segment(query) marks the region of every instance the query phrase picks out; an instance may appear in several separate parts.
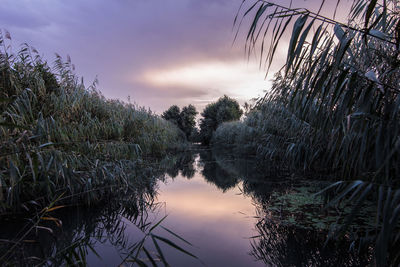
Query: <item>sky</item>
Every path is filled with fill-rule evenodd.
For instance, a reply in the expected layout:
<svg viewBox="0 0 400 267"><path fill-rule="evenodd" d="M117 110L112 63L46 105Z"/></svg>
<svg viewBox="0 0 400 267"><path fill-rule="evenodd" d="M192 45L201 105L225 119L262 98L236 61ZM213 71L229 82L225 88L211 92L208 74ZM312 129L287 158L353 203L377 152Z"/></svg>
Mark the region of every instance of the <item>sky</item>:
<svg viewBox="0 0 400 267"><path fill-rule="evenodd" d="M54 62L56 52L65 58L69 55L76 68L77 75L84 77L85 84L89 85L97 77L99 81L98 89L108 98L130 101L139 105L148 107L159 114L175 103L181 107L192 103L201 111L205 105L216 100L225 94L236 99L242 104L270 89L272 74L283 64L287 49L285 40L279 48L277 59L268 77L265 80L265 69L260 69L256 56L247 57L245 51L245 41L242 34L233 44L235 32L232 28L234 18L242 1L237 0L48 0L0 0L0 29L10 32L12 39L12 46L15 51L25 42L37 49L49 63ZM296 5L315 9L320 0L295 0ZM329 0L325 11L330 12L334 6L333 0ZM288 0L275 0L280 4L288 4ZM249 28L245 21L242 33ZM350 5L347 0L344 5Z"/></svg>

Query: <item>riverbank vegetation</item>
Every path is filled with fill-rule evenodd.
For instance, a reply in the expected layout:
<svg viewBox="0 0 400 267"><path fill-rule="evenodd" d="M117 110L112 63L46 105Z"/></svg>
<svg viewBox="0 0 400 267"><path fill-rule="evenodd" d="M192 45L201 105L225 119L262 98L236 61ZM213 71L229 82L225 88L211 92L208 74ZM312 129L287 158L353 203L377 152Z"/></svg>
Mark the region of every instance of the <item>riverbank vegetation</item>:
<svg viewBox="0 0 400 267"><path fill-rule="evenodd" d="M189 104L189 105L182 108L182 111L178 106L174 105L172 106L161 115L162 118L175 124L185 135L188 140L192 140L197 135L196 120L196 116L198 113L196 109L193 105Z"/></svg>
<svg viewBox="0 0 400 267"><path fill-rule="evenodd" d="M61 207L55 205L60 201L55 201L37 214L27 216L28 219L22 220L9 215L1 217L0 261L6 266L86 266L104 261L110 262L108 258L104 258L100 247L106 243L111 247L116 254L107 254L107 257L117 257L118 263L128 266L147 266L146 263L159 262L168 265L169 256L163 251L169 248L178 250L187 256L196 257L185 249L191 247L190 243L181 237L175 232L162 226L163 222L169 220L165 217L155 218L155 213L163 213L164 204L157 201L157 182L167 180L167 174L171 176L194 166L188 164L187 153L182 154L186 156L169 156L158 161L148 162L137 166L131 176L130 189L125 193L120 191L107 201L103 201L100 205L77 205Z"/></svg>
<svg viewBox="0 0 400 267"><path fill-rule="evenodd" d="M187 139L192 142L199 143L206 146L210 145L213 135L220 124L227 122L236 121L240 119L243 114L243 111L238 102L234 99L225 95L219 98L218 100L207 105L201 114L199 125L200 129L196 128L196 116L198 113L193 105L189 105L181 109L176 105L172 106L162 114L162 118L173 123L174 124L185 133Z"/></svg>
<svg viewBox="0 0 400 267"><path fill-rule="evenodd" d="M209 145L211 141L213 135L218 126L224 122L234 121L240 119L243 113L238 102L235 100L225 95L217 100L217 101L207 105L201 114L200 126L199 141L205 145Z"/></svg>
<svg viewBox="0 0 400 267"><path fill-rule="evenodd" d="M383 266L387 264L398 265L400 261L398 246L400 242L399 222L400 210L400 174L399 169L400 147L400 68L400 19L397 1L354 0L350 11L348 23L343 23L309 10L288 8L266 1L257 1L248 10L241 10L243 19L253 14L247 36L247 47L249 52L261 45L261 63L270 66L282 37L292 26L286 64L280 72L276 74L272 90L259 100L243 122L231 122L221 125L216 131L213 141L217 146L233 149L238 153L255 155L259 158L287 166L295 172L307 173L336 182L325 190L330 197L329 206L337 206L343 203L352 203L352 211L343 227L333 227L329 237L342 237L345 232L354 238L355 247L375 245L375 265ZM376 218L374 226L360 232L352 230L348 227L365 205L366 199L376 202L375 210L369 213ZM266 39L267 33L273 34L270 41ZM235 21L240 22L240 13Z"/></svg>
<svg viewBox="0 0 400 267"><path fill-rule="evenodd" d="M196 109L191 105L180 109L174 105L160 117L145 108L115 100L107 100L96 88L96 82L87 87L75 73L70 58L65 61L57 55L53 69L41 58L36 50L24 44L17 53L11 53L9 32L0 35L0 215L4 219L23 213L35 214L28 224L29 231L20 231L17 237L2 240L6 245L0 259L18 263L19 255L11 253L34 231L52 231L48 224L60 225L61 220L52 216L54 212L68 205L92 206L119 197L114 215L122 214L135 219L142 214L135 209L154 196L156 183L160 178L159 169L173 177L180 173L189 179L195 175L191 154L165 162L159 159L172 151L184 150L188 140L197 141L219 150L226 150L237 156L251 156L254 162L270 167L255 180L239 178L244 176L229 165L218 169L200 158L204 177L225 192L243 182L244 192L260 202L260 222L257 226L261 237L253 242L254 255L268 264L280 256L269 253L269 246L278 239L276 232L289 230L282 224L273 224L271 218L276 217L306 231L306 235L316 230L327 234L327 238L342 241L353 251L373 251L375 266L400 265L400 87L400 10L396 0L353 0L347 22L340 22L315 11L286 7L267 1L255 1L246 8L245 0L235 20L236 27L250 16L250 27L246 33L246 47L249 53L261 49L261 64L270 67L286 33L290 32L286 64L275 76L271 90L257 102L241 121L242 111L237 101L226 96L207 106L201 114L200 131L195 128ZM266 183L267 170L284 171L290 181L306 178L318 179L326 187L322 191L319 185L291 187L286 194L265 192L260 183ZM149 238L152 227L146 223L143 233ZM144 246L138 248L153 263ZM325 215L314 215L324 205ZM179 168L162 168L163 164L172 166L185 165ZM155 242L160 259L165 259ZM71 254L80 249L72 247Z"/></svg>
<svg viewBox="0 0 400 267"><path fill-rule="evenodd" d="M41 210L58 198L57 205L74 203L90 205L106 200L110 197L132 190L132 181L136 179L136 168L147 168L145 158L163 156L169 151L182 149L185 144L185 138L176 126L162 119L149 110L116 100L107 100L96 88L96 82L86 88L83 82L74 72L74 67L69 58L64 62L60 56L56 57L53 69L41 58L36 50L25 44L17 53L13 53L9 45L11 38L9 33L0 36L0 152L0 215L9 211L21 212Z"/></svg>
<svg viewBox="0 0 400 267"><path fill-rule="evenodd" d="M350 235L338 241L326 239L326 234L329 230L330 224L344 225L345 221L344 217L337 219L340 214L350 214L351 208L330 209L320 213L321 208L324 204L324 197L320 195L315 198L314 194L327 186L330 182L292 176L281 172L276 166L271 166L268 161L256 160L252 157L241 157L234 153L226 153L226 150L217 149L200 151L200 157L199 162L202 167L201 172L206 181L214 185L223 192L240 188L240 192L245 196L251 198L256 208L256 216L257 220L254 226L257 232L250 240L252 248L250 253L255 259L260 260L269 266L366 266L372 262L373 252L369 249L358 251L348 249L352 242ZM352 224L351 228L365 227L366 224L374 224L374 217L371 217L368 209L363 209L357 221ZM370 207L373 202L369 202Z"/></svg>

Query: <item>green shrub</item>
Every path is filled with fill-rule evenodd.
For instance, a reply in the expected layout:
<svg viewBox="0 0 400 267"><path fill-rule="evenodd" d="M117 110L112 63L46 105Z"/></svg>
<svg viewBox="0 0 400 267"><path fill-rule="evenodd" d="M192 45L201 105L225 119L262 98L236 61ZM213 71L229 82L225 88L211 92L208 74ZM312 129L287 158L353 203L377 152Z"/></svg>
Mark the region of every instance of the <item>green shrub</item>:
<svg viewBox="0 0 400 267"><path fill-rule="evenodd" d="M219 98L217 102L212 103L206 106L206 107L201 114L202 118L200 121L200 131L199 136L203 144L208 145L211 141L214 132L218 127L221 123L230 121L239 120L243 113L243 112L240 108L239 103L235 100L225 95L223 97Z"/></svg>

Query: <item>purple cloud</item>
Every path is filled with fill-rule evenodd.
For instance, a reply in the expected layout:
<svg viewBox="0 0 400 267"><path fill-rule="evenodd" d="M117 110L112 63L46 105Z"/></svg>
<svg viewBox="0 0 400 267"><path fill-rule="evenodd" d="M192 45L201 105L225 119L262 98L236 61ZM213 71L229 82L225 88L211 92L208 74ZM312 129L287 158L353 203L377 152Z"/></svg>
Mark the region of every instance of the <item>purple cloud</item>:
<svg viewBox="0 0 400 267"><path fill-rule="evenodd" d="M14 50L21 42L26 42L38 49L51 63L55 52L65 56L69 54L77 68L77 73L85 77L85 81L89 83L98 75L100 83L99 88L106 97L126 100L129 94L132 100L160 112L173 104L186 105L190 103L198 103L202 99L216 99L219 94L238 94L222 86L213 89L211 80L209 86L205 83L201 83L202 89L198 84L179 86L157 86L126 77L144 75L150 71L174 69L180 66L189 67L198 63L224 62L228 65L240 61L246 62L243 39L238 40L237 44L232 46L233 37L232 22L242 0L118 0L114 1L98 0L73 0L69 1L55 0L39 0L35 1L21 0L4 0L0 8L0 27L9 30L13 38ZM252 71L258 62L253 60L248 63ZM240 96L242 101L257 96L249 93L248 97ZM228 72L224 75L236 75L238 69L232 69L232 74ZM318 0L303 2L315 6ZM259 88L260 92L268 88ZM263 82L261 77L257 84ZM199 108L204 105L197 104Z"/></svg>

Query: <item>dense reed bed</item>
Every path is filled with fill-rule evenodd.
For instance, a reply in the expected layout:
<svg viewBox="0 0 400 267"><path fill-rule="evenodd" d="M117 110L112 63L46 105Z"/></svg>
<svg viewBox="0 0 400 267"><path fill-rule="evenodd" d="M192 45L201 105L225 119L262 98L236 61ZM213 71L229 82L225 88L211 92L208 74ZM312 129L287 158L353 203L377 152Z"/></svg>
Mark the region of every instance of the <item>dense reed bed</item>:
<svg viewBox="0 0 400 267"><path fill-rule="evenodd" d="M0 34L0 202L0 214L10 211L14 212L39 210L57 199L57 205L64 203L91 204L105 200L110 196L134 190L134 182L147 183L147 181L137 181L136 169L151 168L142 158L163 156L169 151L183 148L186 142L184 135L177 127L144 108L114 100L107 100L96 88L96 82L86 88L83 82L74 72L74 67L69 58L65 62L57 55L53 69L41 58L36 50L24 44L18 52L14 53L9 45L11 38L9 33ZM150 176L142 179L155 179Z"/></svg>
<svg viewBox="0 0 400 267"><path fill-rule="evenodd" d="M256 1L246 10L241 10L243 18L253 15L247 35L247 46L249 53L258 47L261 47L261 63L270 66L277 48L286 32L291 31L286 64L276 75L272 90L259 100L255 107L243 122L225 123L217 129L213 141L216 146L234 149L238 153L251 154L291 168L295 172L306 173L336 181L326 190L331 196L329 205L336 206L349 201L354 205L347 223L338 229L333 228L331 237L339 237L346 233L354 237L355 247L375 244L376 266L399 265L400 255L398 248L400 244L399 219L400 213L400 85L400 24L399 7L397 1L353 0L347 24L323 16L319 13L304 9L293 9L265 1ZM349 225L355 218L367 199L376 201L376 211L370 214L376 218L375 226L360 235L357 229L350 229ZM267 33L271 33L271 40L266 39Z"/></svg>

